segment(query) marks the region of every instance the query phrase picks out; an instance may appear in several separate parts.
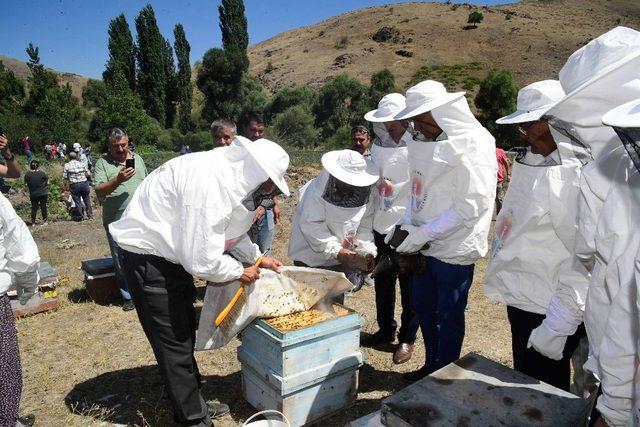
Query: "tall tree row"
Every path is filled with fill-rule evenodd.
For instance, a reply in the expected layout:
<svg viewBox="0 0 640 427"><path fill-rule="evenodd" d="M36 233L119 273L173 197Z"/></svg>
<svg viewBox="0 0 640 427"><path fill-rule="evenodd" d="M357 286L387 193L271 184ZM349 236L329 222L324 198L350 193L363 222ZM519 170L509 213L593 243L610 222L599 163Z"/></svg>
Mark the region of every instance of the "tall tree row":
<svg viewBox="0 0 640 427"><path fill-rule="evenodd" d="M174 48L176 55L178 65L177 69L176 82L178 109L178 126L181 132L186 133L191 130L192 126L191 121L192 97L193 88L191 82L190 47L186 37L182 24L177 24L174 29Z"/></svg>
<svg viewBox="0 0 640 427"><path fill-rule="evenodd" d="M114 91L129 90L134 93L136 89L136 49L130 29L124 14L120 14L119 16L110 21L108 31L109 38L108 43L109 57L103 75L103 81L108 88Z"/></svg>
<svg viewBox="0 0 640 427"><path fill-rule="evenodd" d="M144 108L150 116L156 119L164 127L166 123L166 92L167 86L165 41L159 30L152 6L147 4L140 12L135 21L137 33L137 61L138 65L137 82L137 92L143 103Z"/></svg>

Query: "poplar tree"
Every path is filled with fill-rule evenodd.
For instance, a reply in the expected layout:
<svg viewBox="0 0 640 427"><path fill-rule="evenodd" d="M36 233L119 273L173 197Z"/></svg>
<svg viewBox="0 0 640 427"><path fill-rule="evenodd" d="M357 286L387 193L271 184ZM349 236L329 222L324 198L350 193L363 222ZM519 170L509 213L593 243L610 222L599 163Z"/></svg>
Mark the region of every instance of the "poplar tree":
<svg viewBox="0 0 640 427"><path fill-rule="evenodd" d="M137 92L141 99L146 112L163 126L166 122L166 91L167 81L166 77L165 40L159 30L152 6L147 4L140 12L135 21L137 33L137 61L138 65L137 84Z"/></svg>
<svg viewBox="0 0 640 427"><path fill-rule="evenodd" d="M103 76L103 80L109 89L117 91L124 90L136 91L136 49L130 29L124 14L121 14L110 21L108 31L109 37L108 44L109 56Z"/></svg>
<svg viewBox="0 0 640 427"><path fill-rule="evenodd" d="M166 114L165 123L165 128L171 128L174 126L176 111L176 105L178 92L177 83L177 77L176 73L172 47L170 43L167 39L163 39L164 68L166 82L165 99L165 110Z"/></svg>
<svg viewBox="0 0 640 427"><path fill-rule="evenodd" d="M220 19L220 28L222 35L222 41L223 47L227 55L237 55L239 60L242 65L241 72L243 73L247 71L249 66L249 60L247 54L247 49L249 40L243 0L222 0L221 4L218 8Z"/></svg>
<svg viewBox="0 0 640 427"><path fill-rule="evenodd" d="M190 57L190 46L186 38L183 26L181 24L177 24L174 29L174 48L176 55L178 68L177 69L176 83L178 107L178 127L182 133L186 133L191 130L192 126L191 121L192 97L192 91Z"/></svg>

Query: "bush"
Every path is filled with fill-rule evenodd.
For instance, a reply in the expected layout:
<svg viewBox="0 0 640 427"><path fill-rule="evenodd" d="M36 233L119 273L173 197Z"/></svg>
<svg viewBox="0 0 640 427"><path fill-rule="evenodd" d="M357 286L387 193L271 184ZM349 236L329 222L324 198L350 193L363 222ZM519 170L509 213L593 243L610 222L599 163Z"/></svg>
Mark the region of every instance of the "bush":
<svg viewBox="0 0 640 427"><path fill-rule="evenodd" d="M518 139L512 126L496 125L495 120L516 110L516 101L518 90L510 71L506 70L498 70L492 69L481 83L475 99L475 106L482 111L478 118L481 123L492 133L501 147L512 147Z"/></svg>
<svg viewBox="0 0 640 427"><path fill-rule="evenodd" d="M301 148L312 148L318 145L319 141L319 132L314 126L314 119L310 112L303 105L295 105L276 115L275 116L270 126L270 131L274 134L274 138L280 143L290 146Z"/></svg>
<svg viewBox="0 0 640 427"><path fill-rule="evenodd" d="M348 36L344 35L346 36L342 36L335 42L334 47L334 48L339 49L344 49L349 44L349 40Z"/></svg>
<svg viewBox="0 0 640 427"><path fill-rule="evenodd" d="M268 120L270 120L278 114L283 112L292 106L299 105L303 107L310 112L317 98L317 92L306 86L295 86L293 87L283 88L274 94L269 101L265 109L265 114Z"/></svg>
<svg viewBox="0 0 640 427"><path fill-rule="evenodd" d="M327 150L335 150L346 149L350 147L351 143L351 126L345 125L340 127L329 137L324 141L323 147Z"/></svg>
<svg viewBox="0 0 640 427"><path fill-rule="evenodd" d="M316 103L313 108L313 114L315 115L316 127L320 128L323 137L328 137L337 131L340 127L354 125L363 121L363 115L369 110L368 105L368 87L355 78L345 74L341 74L327 80L318 93L318 98Z"/></svg>

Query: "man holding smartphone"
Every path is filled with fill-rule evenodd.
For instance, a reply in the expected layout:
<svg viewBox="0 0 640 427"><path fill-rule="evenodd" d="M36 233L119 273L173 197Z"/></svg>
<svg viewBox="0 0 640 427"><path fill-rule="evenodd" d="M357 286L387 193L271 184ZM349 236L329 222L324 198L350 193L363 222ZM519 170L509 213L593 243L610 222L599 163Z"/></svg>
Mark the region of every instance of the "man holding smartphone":
<svg viewBox="0 0 640 427"><path fill-rule="evenodd" d="M125 282L122 270L122 260L121 252L109 233L108 225L121 217L135 191L147 175L145 163L139 155L130 151L128 136L124 131L118 128L114 128L110 131L108 139L108 151L94 165L92 178L95 191L103 206L102 219L106 231L114 266L117 284L124 300L123 310L127 311L135 309Z"/></svg>

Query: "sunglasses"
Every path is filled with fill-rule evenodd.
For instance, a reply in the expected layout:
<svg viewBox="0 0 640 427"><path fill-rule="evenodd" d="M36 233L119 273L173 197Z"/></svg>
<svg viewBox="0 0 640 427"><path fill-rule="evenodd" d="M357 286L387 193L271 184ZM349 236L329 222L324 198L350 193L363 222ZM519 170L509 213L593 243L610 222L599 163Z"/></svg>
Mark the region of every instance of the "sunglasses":
<svg viewBox="0 0 640 427"><path fill-rule="evenodd" d="M517 131L521 134L525 136L527 136L528 129L536 122L524 122L526 123L522 123L516 126Z"/></svg>
<svg viewBox="0 0 640 427"><path fill-rule="evenodd" d="M369 134L369 130L366 127L362 126L357 126L352 129L352 135L353 135L357 133L362 133Z"/></svg>

